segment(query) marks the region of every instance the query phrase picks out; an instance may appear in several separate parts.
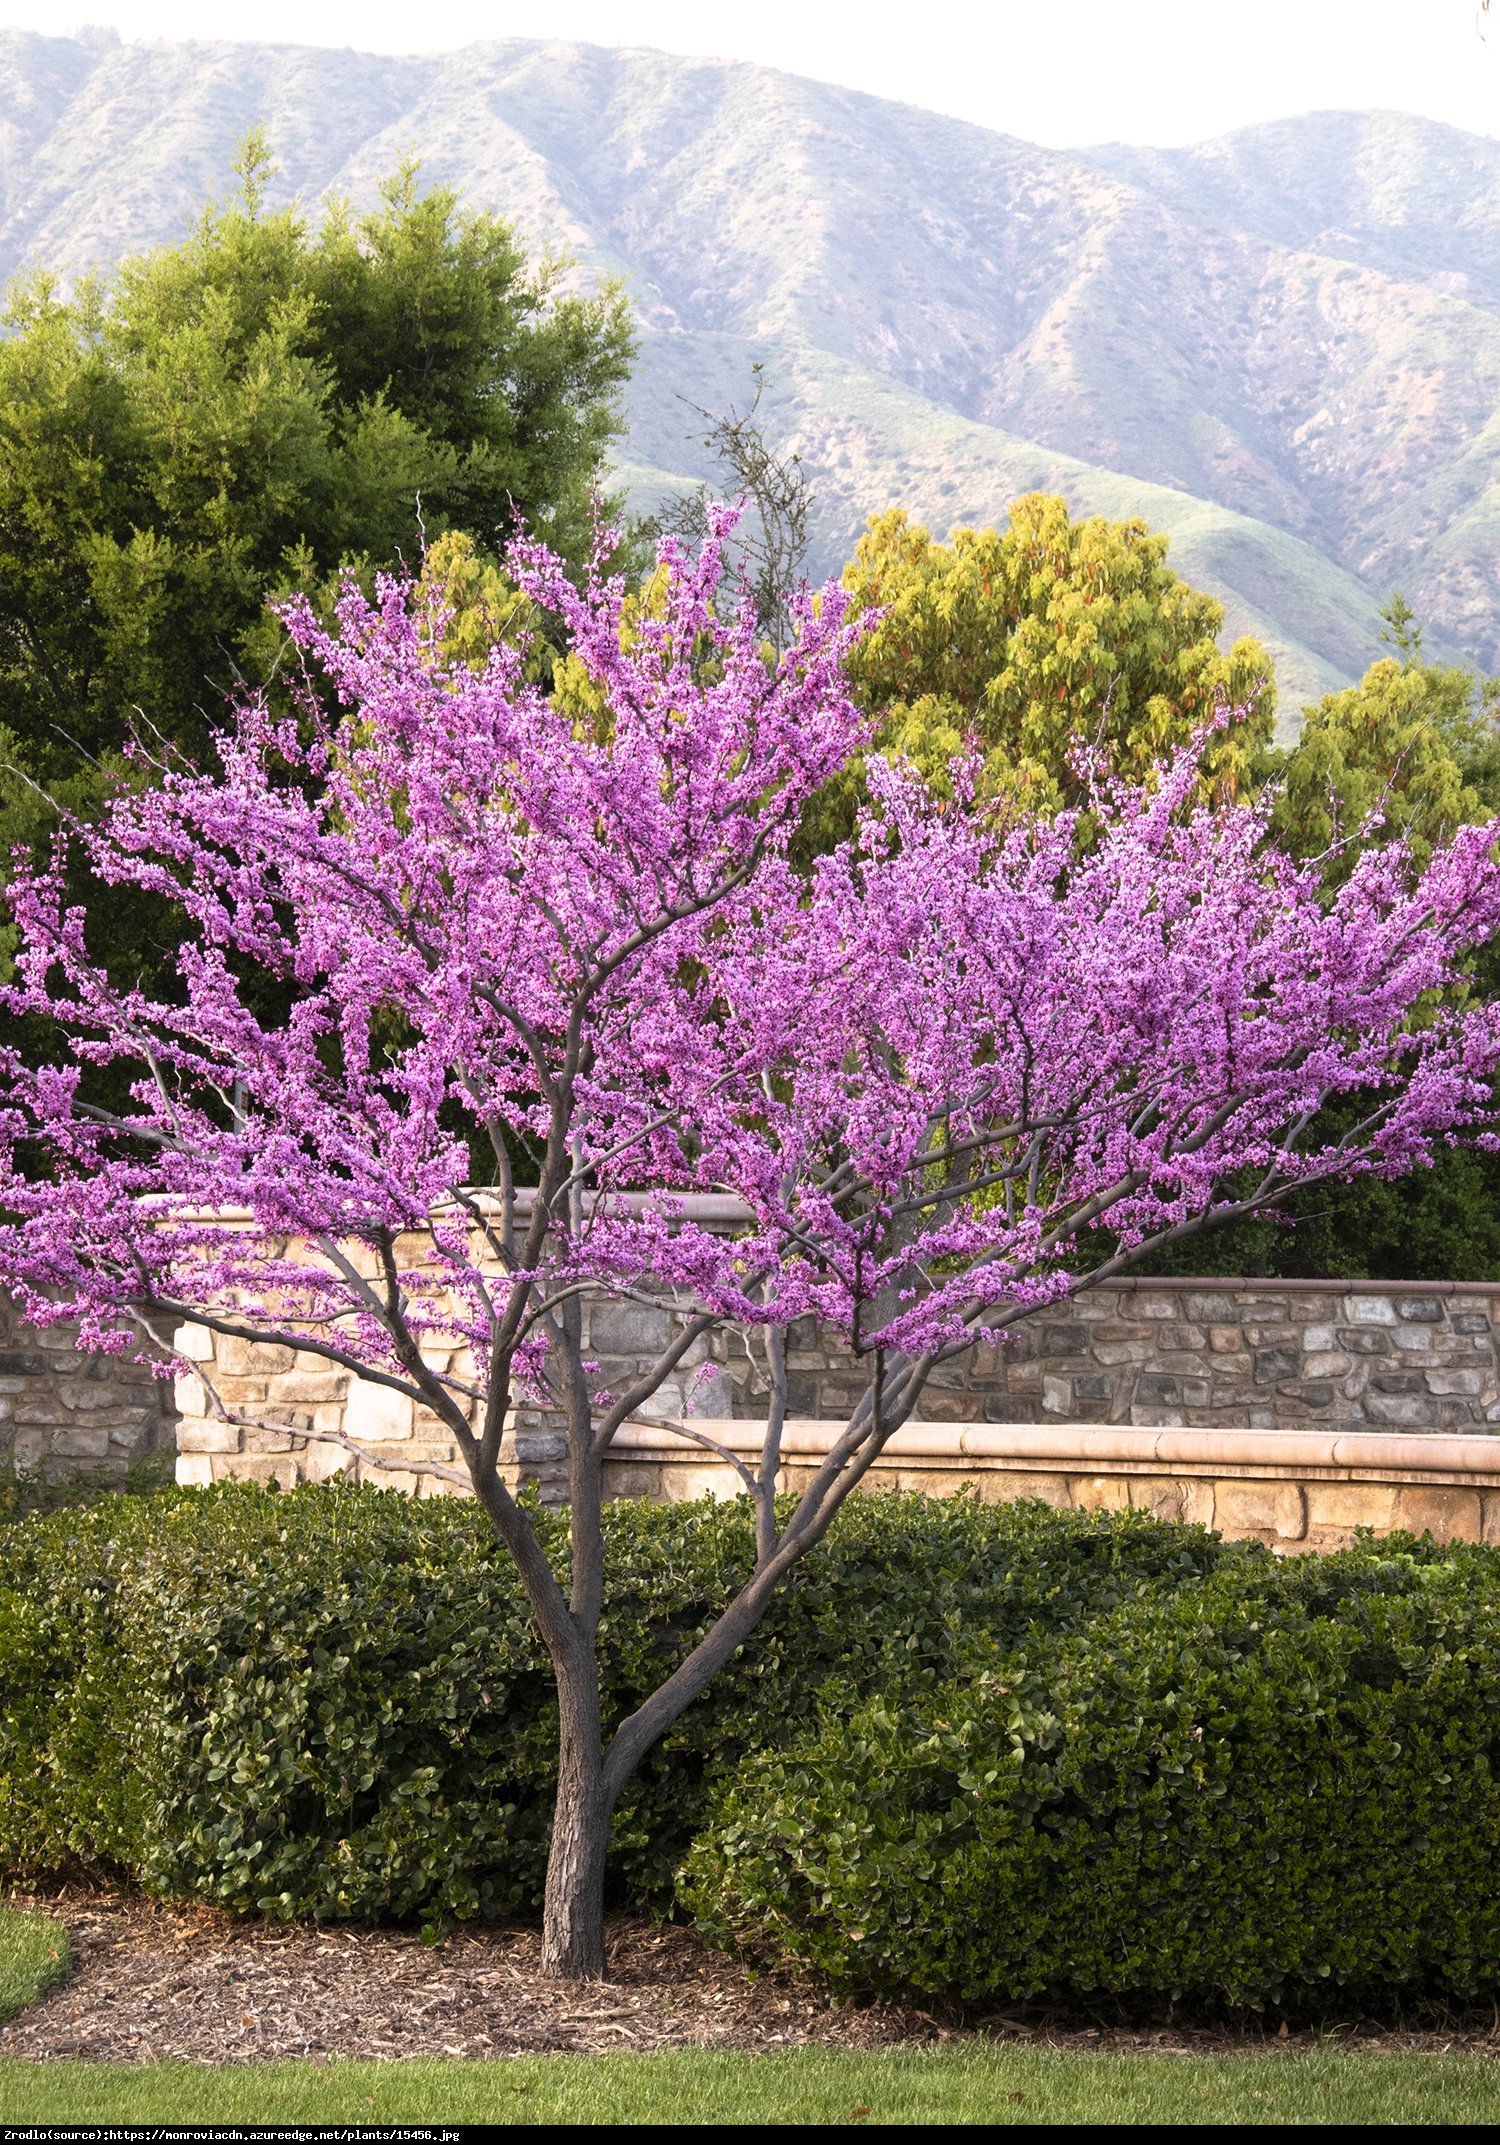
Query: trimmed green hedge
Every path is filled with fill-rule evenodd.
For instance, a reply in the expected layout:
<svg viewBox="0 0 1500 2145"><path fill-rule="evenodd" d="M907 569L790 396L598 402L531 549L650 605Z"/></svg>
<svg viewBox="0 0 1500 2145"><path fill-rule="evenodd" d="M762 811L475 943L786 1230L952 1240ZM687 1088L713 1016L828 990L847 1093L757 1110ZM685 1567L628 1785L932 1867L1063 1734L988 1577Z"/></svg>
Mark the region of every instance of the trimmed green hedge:
<svg viewBox="0 0 1500 2145"><path fill-rule="evenodd" d="M244 1485L101 1503L0 1528L0 1870L18 1878L94 1865L129 1876L159 1892L275 1914L349 1918L509 1912L539 1900L550 1812L555 1714L551 1676L508 1562L472 1504L331 1486L278 1495ZM750 1750L790 1743L881 1690L915 1695L1001 1660L1030 1633L1068 1631L1129 1601L1155 1599L1228 1564L1269 1564L1197 1530L1150 1520L896 1496L859 1499L789 1587L752 1642L653 1755L622 1801L613 1837L616 1896L664 1900L713 1790ZM604 1704L617 1719L666 1676L748 1571L753 1547L742 1507L710 1503L662 1508L623 1504L608 1508L610 1587L603 1636ZM540 1520L561 1571L567 1551L559 1522Z"/></svg>
<svg viewBox="0 0 1500 2145"><path fill-rule="evenodd" d="M1256 2004L1336 1988L1500 1993L1500 1555L1408 1541L1375 1542L1335 1558L1233 1561L1173 1592L1155 1590L1066 1634L1033 1634L1009 1663L932 1691L874 1700L789 1753L748 1756L689 1854L682 1893L707 1933L764 1961L809 1963L841 1985L974 1999L1109 1990Z"/></svg>

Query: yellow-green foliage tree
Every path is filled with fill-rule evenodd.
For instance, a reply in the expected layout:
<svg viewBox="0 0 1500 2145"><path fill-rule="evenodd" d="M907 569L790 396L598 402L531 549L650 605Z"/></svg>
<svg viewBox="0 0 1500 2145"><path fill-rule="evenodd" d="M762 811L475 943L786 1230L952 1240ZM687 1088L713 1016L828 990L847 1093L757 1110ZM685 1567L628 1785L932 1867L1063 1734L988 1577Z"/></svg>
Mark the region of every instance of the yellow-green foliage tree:
<svg viewBox="0 0 1500 2145"><path fill-rule="evenodd" d="M1359 683L1307 709L1301 736L1284 761L1274 823L1277 840L1300 857L1324 857L1330 883L1338 883L1353 867L1354 849L1331 853L1342 838L1361 837L1360 847L1400 837L1410 841L1418 861L1425 864L1434 843L1459 824L1475 823L1500 809L1500 758L1488 692L1467 669L1421 663L1418 642L1403 655L1376 661Z"/></svg>
<svg viewBox="0 0 1500 2145"><path fill-rule="evenodd" d="M1209 739L1203 759L1206 794L1227 800L1258 784L1267 766L1275 699L1270 659L1258 642L1241 638L1226 654L1217 644L1224 617L1219 603L1185 583L1166 566L1167 539L1137 521L1071 520L1064 500L1034 493L1016 501L1004 531L960 529L943 545L898 509L873 518L842 578L859 608L885 611L854 659L857 688L879 723L879 749L903 753L934 775L967 737L981 742L987 786L1041 812L1053 812L1080 794L1069 757L1080 743L1097 743L1122 775L1141 778L1161 755L1227 707L1235 717Z"/></svg>

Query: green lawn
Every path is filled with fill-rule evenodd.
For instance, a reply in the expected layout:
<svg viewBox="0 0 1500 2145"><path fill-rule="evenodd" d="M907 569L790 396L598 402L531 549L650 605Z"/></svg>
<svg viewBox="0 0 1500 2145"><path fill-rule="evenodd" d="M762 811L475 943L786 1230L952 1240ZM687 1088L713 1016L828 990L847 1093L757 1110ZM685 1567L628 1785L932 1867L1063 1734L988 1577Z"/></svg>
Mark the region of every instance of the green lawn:
<svg viewBox="0 0 1500 2145"><path fill-rule="evenodd" d="M66 1973L69 1955L67 1936L62 1924L37 1912L0 1906L0 2024L51 1989Z"/></svg>
<svg viewBox="0 0 1500 2145"><path fill-rule="evenodd" d="M495 2062L420 2059L398 2062L273 2063L255 2066L123 2065L0 2062L0 2123L298 2122L591 2124L670 2123L1060 2123L1443 2125L1500 2121L1500 2062L1459 2056L1352 2055L1329 2051L1246 2057L1098 2056L972 2045L865 2055L809 2050L763 2055L678 2051L658 2055L558 2056Z"/></svg>

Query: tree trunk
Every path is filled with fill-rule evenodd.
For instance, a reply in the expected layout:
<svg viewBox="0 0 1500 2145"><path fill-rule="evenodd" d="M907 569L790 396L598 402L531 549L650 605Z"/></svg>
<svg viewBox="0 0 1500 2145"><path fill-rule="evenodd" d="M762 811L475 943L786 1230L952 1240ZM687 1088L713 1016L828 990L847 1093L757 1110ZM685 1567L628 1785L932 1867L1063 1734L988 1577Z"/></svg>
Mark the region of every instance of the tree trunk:
<svg viewBox="0 0 1500 2145"><path fill-rule="evenodd" d="M604 1784L597 1692L589 1675L587 1691L567 1691L563 1675L558 1676L561 1711L558 1783L547 1872L541 1966L544 1974L568 1980L604 1980L604 1874L613 1805Z"/></svg>

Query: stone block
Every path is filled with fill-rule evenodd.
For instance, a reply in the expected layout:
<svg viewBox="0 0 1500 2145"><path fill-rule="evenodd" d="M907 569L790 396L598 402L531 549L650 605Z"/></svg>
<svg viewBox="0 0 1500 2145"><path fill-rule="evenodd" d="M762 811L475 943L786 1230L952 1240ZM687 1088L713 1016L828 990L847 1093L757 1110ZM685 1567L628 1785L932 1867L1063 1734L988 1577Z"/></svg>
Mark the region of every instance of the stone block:
<svg viewBox="0 0 1500 2145"><path fill-rule="evenodd" d="M308 1444L302 1456L302 1464L305 1477L310 1483L328 1481L348 1472L353 1464L353 1456L345 1446L318 1442Z"/></svg>
<svg viewBox="0 0 1500 2145"><path fill-rule="evenodd" d="M1147 1372L1140 1376L1136 1389L1138 1399L1143 1403L1153 1402L1171 1404L1178 1404L1183 1398L1179 1382L1176 1378L1155 1372Z"/></svg>
<svg viewBox="0 0 1500 2145"><path fill-rule="evenodd" d="M1337 1396L1333 1384L1326 1381L1308 1380L1279 1387L1278 1392L1284 1397L1309 1410L1321 1412L1331 1408Z"/></svg>
<svg viewBox="0 0 1500 2145"><path fill-rule="evenodd" d="M286 1453L275 1455L249 1455L215 1456L210 1460L215 1480L245 1480L267 1485L274 1483L284 1490L297 1485L301 1472L299 1462L293 1454Z"/></svg>
<svg viewBox="0 0 1500 2145"><path fill-rule="evenodd" d="M1466 1310L1454 1311L1451 1318L1451 1326L1456 1333L1467 1336L1488 1336L1491 1330L1491 1321L1486 1310Z"/></svg>
<svg viewBox="0 0 1500 2145"><path fill-rule="evenodd" d="M603 1493L606 1498L626 1500L662 1501L661 1476L663 1471L660 1466L637 1462L606 1460L603 1471Z"/></svg>
<svg viewBox="0 0 1500 2145"><path fill-rule="evenodd" d="M357 1443L400 1441L411 1437L413 1428L413 1402L410 1396L361 1378L356 1378L351 1383L345 1406L345 1427L351 1440Z"/></svg>
<svg viewBox="0 0 1500 2145"><path fill-rule="evenodd" d="M1436 1395L1464 1395L1478 1397L1485 1391L1486 1379L1479 1370L1433 1368L1425 1371L1426 1390Z"/></svg>
<svg viewBox="0 0 1500 2145"><path fill-rule="evenodd" d="M268 1384L267 1379L242 1376L228 1376L221 1373L215 1375L214 1382L216 1390L226 1405L237 1407L263 1402L267 1398Z"/></svg>
<svg viewBox="0 0 1500 2145"><path fill-rule="evenodd" d="M1214 1522L1214 1486L1211 1481L1189 1478L1131 1477L1128 1484L1131 1506L1160 1519L1211 1526Z"/></svg>
<svg viewBox="0 0 1500 2145"><path fill-rule="evenodd" d="M175 1480L179 1486L210 1487L214 1479L212 1460L205 1454L179 1453L175 1465Z"/></svg>
<svg viewBox="0 0 1500 2145"><path fill-rule="evenodd" d="M742 1482L733 1469L724 1464L711 1462L705 1466L672 1464L661 1469L661 1493L665 1502L692 1501L701 1498L726 1501L745 1494Z"/></svg>
<svg viewBox="0 0 1500 2145"><path fill-rule="evenodd" d="M1416 1534L1429 1533L1439 1540L1478 1541L1481 1537L1482 1509L1478 1490L1404 1485L1398 1490L1395 1524Z"/></svg>
<svg viewBox="0 0 1500 2145"><path fill-rule="evenodd" d="M1306 1490L1308 1526L1310 1530L1333 1528L1351 1531L1360 1527L1384 1530L1392 1526L1397 1493L1394 1484L1350 1483L1310 1483Z"/></svg>
<svg viewBox="0 0 1500 2145"><path fill-rule="evenodd" d="M1071 1415L1073 1407L1073 1395L1070 1381L1062 1376L1044 1376L1042 1383L1042 1406L1047 1412L1065 1417Z"/></svg>
<svg viewBox="0 0 1500 2145"><path fill-rule="evenodd" d="M29 1468L35 1467L43 1458L48 1449L50 1441L44 1430L18 1430L13 1437L10 1455L18 1467Z"/></svg>
<svg viewBox="0 0 1500 2145"><path fill-rule="evenodd" d="M980 1395L936 1390L929 1385L923 1393L920 1405L922 1418L932 1422L967 1423L980 1421L982 1411L982 1400ZM1047 1382L1069 1386L1070 1380L1056 1380Z"/></svg>
<svg viewBox="0 0 1500 2145"><path fill-rule="evenodd" d="M0 1351L0 1376L8 1380L21 1380L45 1375L47 1370L47 1358L39 1351L30 1352Z"/></svg>
<svg viewBox="0 0 1500 2145"><path fill-rule="evenodd" d="M213 1361L215 1353L215 1336L209 1328L195 1323L185 1323L177 1328L173 1337L173 1347L178 1355L190 1361Z"/></svg>
<svg viewBox="0 0 1500 2145"><path fill-rule="evenodd" d="M1372 1391L1366 1396L1364 1404L1367 1418L1372 1423L1417 1428L1432 1426L1433 1403L1422 1397L1393 1396Z"/></svg>
<svg viewBox="0 0 1500 2145"><path fill-rule="evenodd" d="M200 1418L186 1419L178 1423L176 1436L177 1450L182 1453L231 1453L240 1451L241 1433L236 1425Z"/></svg>
<svg viewBox="0 0 1500 2145"><path fill-rule="evenodd" d="M1028 1396L1002 1393L985 1397L984 1420L991 1423L1010 1424L1023 1424L1036 1422L1040 1410Z"/></svg>
<svg viewBox="0 0 1500 2145"><path fill-rule="evenodd" d="M1437 1325L1444 1322L1444 1307L1441 1299L1433 1296L1396 1298L1396 1309L1401 1319L1424 1325Z"/></svg>
<svg viewBox="0 0 1500 2145"><path fill-rule="evenodd" d="M1424 1390L1424 1380L1416 1372L1389 1372L1376 1375L1370 1382L1373 1391L1384 1394L1414 1394Z"/></svg>
<svg viewBox="0 0 1500 2145"><path fill-rule="evenodd" d="M1390 1335L1382 1330L1352 1326L1340 1326L1336 1331L1339 1346L1353 1356L1387 1355L1393 1352Z"/></svg>
<svg viewBox="0 0 1500 2145"><path fill-rule="evenodd" d="M1097 1373L1074 1376L1072 1383L1075 1403L1089 1402L1107 1402L1113 1399L1114 1381L1107 1376Z"/></svg>
<svg viewBox="0 0 1500 2145"><path fill-rule="evenodd" d="M1389 1326L1396 1324L1396 1310L1388 1297L1377 1295L1355 1294L1347 1298L1346 1315L1351 1324Z"/></svg>
<svg viewBox="0 0 1500 2145"><path fill-rule="evenodd" d="M1130 1410L1130 1422L1133 1427L1160 1428L1181 1428L1187 1426L1184 1410L1164 1405L1134 1404Z"/></svg>
<svg viewBox="0 0 1500 2145"><path fill-rule="evenodd" d="M1122 1476L1103 1476L1091 1477L1075 1476L1068 1479L1074 1506L1080 1509L1095 1511L1124 1511L1130 1507L1130 1481Z"/></svg>
<svg viewBox="0 0 1500 2145"><path fill-rule="evenodd" d="M517 1461L523 1465L565 1461L567 1457L567 1442L565 1434L559 1431L540 1431L523 1430L514 1435L513 1448Z"/></svg>
<svg viewBox="0 0 1500 2145"><path fill-rule="evenodd" d="M656 1354L668 1346L671 1338L671 1322L667 1310L625 1302L596 1301L590 1307L589 1344L593 1352L621 1354Z"/></svg>
<svg viewBox="0 0 1500 2145"><path fill-rule="evenodd" d="M1333 1326L1322 1323L1309 1323L1302 1329L1301 1342L1303 1349L1308 1352L1329 1351L1334 1348Z"/></svg>
<svg viewBox="0 0 1500 2145"><path fill-rule="evenodd" d="M1152 1343L1147 1339L1110 1342L1100 1340L1093 1349L1094 1358L1103 1365L1114 1366L1145 1363L1151 1360L1155 1353Z"/></svg>
<svg viewBox="0 0 1500 2145"><path fill-rule="evenodd" d="M1305 1376L1313 1378L1339 1378L1346 1374L1351 1366L1351 1358L1344 1352L1331 1349L1311 1350L1304 1355L1302 1368Z"/></svg>
<svg viewBox="0 0 1500 2145"><path fill-rule="evenodd" d="M1229 1323L1232 1304L1227 1294L1189 1292L1182 1298L1182 1314L1185 1319L1200 1327L1224 1327Z"/></svg>
<svg viewBox="0 0 1500 2145"><path fill-rule="evenodd" d="M1258 1347L1253 1354L1254 1382L1258 1385L1274 1384L1297 1377L1301 1369L1301 1353L1297 1348L1281 1346Z"/></svg>
<svg viewBox="0 0 1500 2145"><path fill-rule="evenodd" d="M1393 1338L1398 1352L1409 1354L1428 1354L1432 1349L1435 1329L1425 1326L1402 1326L1394 1331Z"/></svg>
<svg viewBox="0 0 1500 2145"><path fill-rule="evenodd" d="M198 1417L208 1414L208 1397L202 1381L197 1375L178 1376L174 1381L174 1406L182 1417Z"/></svg>
<svg viewBox="0 0 1500 2145"><path fill-rule="evenodd" d="M1130 1308L1132 1316L1159 1322L1172 1320L1178 1316L1178 1302L1172 1295L1164 1293L1140 1293L1135 1296Z"/></svg>
<svg viewBox="0 0 1500 2145"><path fill-rule="evenodd" d="M975 1479L980 1499L985 1502L1006 1502L1036 1499L1058 1508L1068 1508L1072 1501L1068 1479L1064 1475L1044 1472L1031 1473L994 1469L976 1471Z"/></svg>
<svg viewBox="0 0 1500 2145"><path fill-rule="evenodd" d="M423 1499L446 1497L472 1497L472 1491L461 1484L437 1477L422 1477L418 1483L417 1494Z"/></svg>
<svg viewBox="0 0 1500 2145"><path fill-rule="evenodd" d="M129 1403L138 1389L128 1384L114 1383L83 1379L62 1388L57 1396L68 1409L82 1413L90 1413L105 1410L114 1411Z"/></svg>
<svg viewBox="0 0 1500 2145"><path fill-rule="evenodd" d="M289 1346L256 1341L252 1343L238 1337L219 1335L217 1341L217 1361L225 1376L264 1378L293 1370L296 1352Z"/></svg>
<svg viewBox="0 0 1500 2145"><path fill-rule="evenodd" d="M348 1373L326 1367L314 1372L293 1370L276 1378L267 1396L276 1403L290 1406L300 1404L317 1405L342 1399L348 1384Z"/></svg>
<svg viewBox="0 0 1500 2145"><path fill-rule="evenodd" d="M1286 1481L1220 1480L1215 1485L1215 1526L1229 1535L1268 1534L1285 1541L1302 1539L1306 1532L1306 1508L1302 1485Z"/></svg>
<svg viewBox="0 0 1500 2145"><path fill-rule="evenodd" d="M58 1427L50 1440L52 1455L61 1458L103 1459L109 1455L109 1433L107 1425L90 1423Z"/></svg>
<svg viewBox="0 0 1500 2145"><path fill-rule="evenodd" d="M1040 1326L1040 1352L1052 1358L1074 1355L1086 1355L1090 1347L1090 1335L1087 1327L1079 1322L1066 1323L1045 1323Z"/></svg>
<svg viewBox="0 0 1500 2145"><path fill-rule="evenodd" d="M14 1405L14 1420L21 1425L55 1425L71 1421L71 1415L58 1398L44 1392L39 1394L31 1394L17 1400Z"/></svg>

